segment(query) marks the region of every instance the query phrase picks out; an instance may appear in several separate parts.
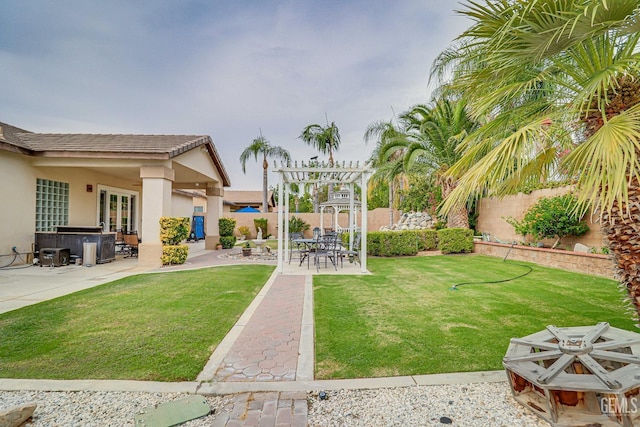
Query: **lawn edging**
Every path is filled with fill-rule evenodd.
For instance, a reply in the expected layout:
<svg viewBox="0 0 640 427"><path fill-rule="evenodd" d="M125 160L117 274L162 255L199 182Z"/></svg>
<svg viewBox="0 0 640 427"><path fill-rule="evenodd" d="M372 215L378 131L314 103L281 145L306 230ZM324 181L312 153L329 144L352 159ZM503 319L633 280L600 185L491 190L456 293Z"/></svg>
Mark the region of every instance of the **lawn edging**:
<svg viewBox="0 0 640 427"><path fill-rule="evenodd" d="M508 259L515 260L532 262L544 266L558 268L571 271L595 275L612 279L615 279L615 266L610 255L584 253L554 249L496 243L492 242L476 241L474 245L473 253L504 258L508 254Z"/></svg>

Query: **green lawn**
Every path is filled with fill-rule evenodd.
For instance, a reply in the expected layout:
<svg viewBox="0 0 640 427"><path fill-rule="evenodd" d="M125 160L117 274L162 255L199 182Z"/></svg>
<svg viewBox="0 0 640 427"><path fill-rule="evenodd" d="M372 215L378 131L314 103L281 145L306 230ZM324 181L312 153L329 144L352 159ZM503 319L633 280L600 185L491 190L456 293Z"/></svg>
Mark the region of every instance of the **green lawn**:
<svg viewBox="0 0 640 427"><path fill-rule="evenodd" d="M207 269L131 276L120 280L0 315L0 378L93 379L124 379L170 381L194 380L206 363L212 352L265 283L273 270L272 266L254 265L250 266L229 266Z"/></svg>
<svg viewBox="0 0 640 427"><path fill-rule="evenodd" d="M471 255L393 258L369 258L368 267L373 276L315 276L314 291L316 334L316 375L317 379L371 377L503 369L501 362L511 337L519 337L544 329L547 325L568 326L593 325L604 320L616 327L637 331L624 305L616 281L518 262L504 262L499 258ZM452 285L462 282L499 280L520 275L528 271L523 265L530 265L534 271L525 277L509 282L497 284L469 284L450 291Z"/></svg>

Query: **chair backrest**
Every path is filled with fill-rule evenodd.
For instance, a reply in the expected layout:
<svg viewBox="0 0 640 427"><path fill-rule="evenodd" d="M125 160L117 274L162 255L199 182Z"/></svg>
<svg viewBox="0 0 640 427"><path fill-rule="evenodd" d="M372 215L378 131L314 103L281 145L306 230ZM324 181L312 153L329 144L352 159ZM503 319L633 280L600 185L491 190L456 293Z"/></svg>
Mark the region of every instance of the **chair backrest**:
<svg viewBox="0 0 640 427"><path fill-rule="evenodd" d="M133 233L135 234L124 234L123 236L125 244L130 246L133 247L138 247L138 238L137 233Z"/></svg>
<svg viewBox="0 0 640 427"><path fill-rule="evenodd" d="M360 233L356 233L353 244L353 250L358 250L360 249L361 241L361 235Z"/></svg>
<svg viewBox="0 0 640 427"><path fill-rule="evenodd" d="M328 250L332 250L336 249L337 243L337 234L332 234L324 235L317 238L317 246L321 249Z"/></svg>

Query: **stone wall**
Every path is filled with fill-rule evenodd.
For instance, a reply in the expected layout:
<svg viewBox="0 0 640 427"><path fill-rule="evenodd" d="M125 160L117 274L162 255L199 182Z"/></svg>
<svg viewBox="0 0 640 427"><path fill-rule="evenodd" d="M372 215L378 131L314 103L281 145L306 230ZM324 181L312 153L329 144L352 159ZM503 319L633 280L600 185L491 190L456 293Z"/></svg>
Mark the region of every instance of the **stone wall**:
<svg viewBox="0 0 640 427"><path fill-rule="evenodd" d="M615 279L615 269L614 262L609 255L579 253L571 251L555 250L544 248L539 248L524 246L514 246L490 242L482 242L476 241L474 245L474 253L481 254L503 258L508 254L507 260L514 260L531 262L540 265L589 274Z"/></svg>

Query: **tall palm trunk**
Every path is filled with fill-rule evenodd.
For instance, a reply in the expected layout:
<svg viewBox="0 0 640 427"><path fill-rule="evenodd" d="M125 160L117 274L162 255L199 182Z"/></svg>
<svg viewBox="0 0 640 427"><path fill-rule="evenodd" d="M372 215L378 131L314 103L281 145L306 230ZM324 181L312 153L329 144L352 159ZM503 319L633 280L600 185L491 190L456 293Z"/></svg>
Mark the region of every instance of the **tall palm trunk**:
<svg viewBox="0 0 640 427"><path fill-rule="evenodd" d="M615 202L610 213L604 211L602 221L601 228L607 239L607 243L614 260L621 285L626 289L628 298L635 310L637 318L640 319L640 187L638 181L635 177L628 181L628 204ZM622 77L618 81L618 90L608 89L607 95L608 102L604 110L608 119L625 109L640 103L640 84L637 79ZM601 128L604 120L601 112L594 100L589 111L581 118L585 125L585 134L590 137ZM640 152L636 149L636 157L640 156ZM631 172L627 170L627 178Z"/></svg>
<svg viewBox="0 0 640 427"><path fill-rule="evenodd" d="M263 160L263 211L264 213L268 213L268 162L265 156ZM279 195L279 197L283 197L283 195Z"/></svg>
<svg viewBox="0 0 640 427"><path fill-rule="evenodd" d="M389 205L389 227L391 228L393 225L394 219L393 215L394 189L394 180L392 177L389 181L388 185L389 191L389 199L388 197Z"/></svg>
<svg viewBox="0 0 640 427"><path fill-rule="evenodd" d="M614 260L621 285L626 289L630 301L640 318L640 187L638 181L634 178L629 186L629 205L615 203L609 215L606 211L603 215L602 230L607 238L609 248Z"/></svg>
<svg viewBox="0 0 640 427"><path fill-rule="evenodd" d="M456 206L450 210L447 216L447 228L469 228L468 209L463 204L462 206ZM443 201L456 187L457 182L454 178L440 175L438 179L441 188Z"/></svg>

